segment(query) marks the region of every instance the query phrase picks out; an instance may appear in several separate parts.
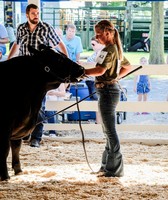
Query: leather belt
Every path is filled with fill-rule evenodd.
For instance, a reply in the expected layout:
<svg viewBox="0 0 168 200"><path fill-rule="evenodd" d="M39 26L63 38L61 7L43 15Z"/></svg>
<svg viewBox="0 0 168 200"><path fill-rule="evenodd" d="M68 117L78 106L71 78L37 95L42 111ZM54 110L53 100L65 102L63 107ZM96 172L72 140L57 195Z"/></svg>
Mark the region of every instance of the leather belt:
<svg viewBox="0 0 168 200"><path fill-rule="evenodd" d="M98 82L95 83L95 87L99 89L100 88L104 88L106 86L112 85L116 83L117 81L118 80L114 79L110 81Z"/></svg>

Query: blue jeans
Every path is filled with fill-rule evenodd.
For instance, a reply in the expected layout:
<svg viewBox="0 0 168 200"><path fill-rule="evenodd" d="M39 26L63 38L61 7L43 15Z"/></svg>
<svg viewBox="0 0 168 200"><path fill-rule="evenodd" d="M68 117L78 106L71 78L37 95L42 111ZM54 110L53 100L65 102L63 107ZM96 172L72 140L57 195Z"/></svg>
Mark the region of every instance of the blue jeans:
<svg viewBox="0 0 168 200"><path fill-rule="evenodd" d="M88 88L89 94L90 95L93 93L95 92L95 90L94 81L90 80L86 80L85 82ZM97 100L98 98L96 93L92 95L93 96L90 96L90 101L91 100Z"/></svg>
<svg viewBox="0 0 168 200"><path fill-rule="evenodd" d="M47 122L48 123L57 123L58 121L56 117L55 119L56 115L55 117L56 111L45 111L45 115L47 119L48 117ZM49 134L56 134L56 131L54 130L49 130Z"/></svg>
<svg viewBox="0 0 168 200"><path fill-rule="evenodd" d="M31 134L31 140L35 139L39 141L41 141L43 132L43 121L45 118L45 107L46 97L43 98L45 99L43 99L41 107L39 112L38 117L37 123L40 122L42 123L37 124L35 128Z"/></svg>
<svg viewBox="0 0 168 200"><path fill-rule="evenodd" d="M98 99L98 106L99 110L102 120L102 126L106 139L106 144L105 149L102 156L102 163L101 167L105 172L109 172L115 176L119 177L124 175L123 174L123 160L122 155L120 151L120 144L118 136L116 130L116 107L119 101L120 97L120 92L118 84L114 84L112 85L108 85L103 88L101 88L97 89Z"/></svg>

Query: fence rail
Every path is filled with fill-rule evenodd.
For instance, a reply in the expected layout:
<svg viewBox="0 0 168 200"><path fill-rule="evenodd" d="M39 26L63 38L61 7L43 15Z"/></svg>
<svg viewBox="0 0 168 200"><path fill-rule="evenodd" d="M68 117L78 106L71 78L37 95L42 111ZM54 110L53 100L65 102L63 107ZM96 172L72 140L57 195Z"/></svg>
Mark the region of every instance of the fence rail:
<svg viewBox="0 0 168 200"><path fill-rule="evenodd" d="M147 102L138 102L124 101L120 101L117 107L116 111L123 112L168 112L168 101L158 102L149 101ZM166 124L117 124L117 130L124 131L157 131L155 132L163 131L167 131L168 129L168 125ZM135 72L134 75L146 74L151 75L168 75L168 65L148 65L146 66L145 66L141 69ZM47 101L46 104L46 110L55 110L59 111L64 109L75 103L75 101ZM52 129L59 130L79 130L79 125L77 124L72 124L72 122L68 122L70 123L54 124L44 124L44 130L48 130ZM97 101L83 101L79 103L79 107L80 111L98 111ZM91 130L100 131L102 128L100 124L91 124L87 123L89 124L82 124L83 129L86 130ZM77 106L73 106L66 110L67 111L77 111ZM134 69L139 66L134 64L133 69Z"/></svg>

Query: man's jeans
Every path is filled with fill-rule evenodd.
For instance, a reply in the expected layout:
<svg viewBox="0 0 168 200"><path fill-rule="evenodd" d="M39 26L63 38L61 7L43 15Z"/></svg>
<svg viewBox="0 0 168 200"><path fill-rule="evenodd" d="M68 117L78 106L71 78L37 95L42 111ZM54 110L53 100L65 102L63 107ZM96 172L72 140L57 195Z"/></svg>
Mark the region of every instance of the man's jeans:
<svg viewBox="0 0 168 200"><path fill-rule="evenodd" d="M39 141L41 141L43 132L43 121L45 118L45 106L46 98L45 96L42 102L42 105L38 115L38 118L37 123L40 122L42 123L37 124L35 128L31 134L31 140L35 139Z"/></svg>

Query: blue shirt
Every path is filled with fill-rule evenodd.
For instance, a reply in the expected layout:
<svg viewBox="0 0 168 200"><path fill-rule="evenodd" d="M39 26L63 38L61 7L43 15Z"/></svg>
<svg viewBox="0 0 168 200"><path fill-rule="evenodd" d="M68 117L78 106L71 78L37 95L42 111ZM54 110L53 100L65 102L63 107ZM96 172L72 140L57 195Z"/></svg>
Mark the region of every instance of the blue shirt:
<svg viewBox="0 0 168 200"><path fill-rule="evenodd" d="M6 27L6 28L10 42L11 43L15 41L16 40L15 31L14 33L14 28L9 25Z"/></svg>
<svg viewBox="0 0 168 200"><path fill-rule="evenodd" d="M64 34L62 39L67 49L69 57L72 61L76 62L77 60L76 61L76 56L77 54L82 52L83 50L81 39L79 36L74 36L74 38L70 40L67 40L66 35L65 36Z"/></svg>
<svg viewBox="0 0 168 200"><path fill-rule="evenodd" d="M4 25L0 24L0 39L8 38L8 34L6 29ZM5 44L1 44L0 42L0 50L4 56L6 53L6 45Z"/></svg>

